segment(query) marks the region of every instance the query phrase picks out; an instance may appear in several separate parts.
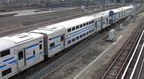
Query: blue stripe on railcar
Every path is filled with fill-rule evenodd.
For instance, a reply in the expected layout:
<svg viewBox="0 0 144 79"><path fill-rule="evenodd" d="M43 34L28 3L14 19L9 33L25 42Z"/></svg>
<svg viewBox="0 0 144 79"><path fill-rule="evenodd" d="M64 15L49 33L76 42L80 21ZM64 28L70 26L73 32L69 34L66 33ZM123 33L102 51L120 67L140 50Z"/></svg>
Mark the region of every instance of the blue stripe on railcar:
<svg viewBox="0 0 144 79"><path fill-rule="evenodd" d="M40 54L43 54L43 52L40 52Z"/></svg>
<svg viewBox="0 0 144 79"><path fill-rule="evenodd" d="M9 62L9 64L12 64L18 61L16 60L12 60L14 61Z"/></svg>
<svg viewBox="0 0 144 79"><path fill-rule="evenodd" d="M77 35L81 34L93 28L89 28L89 29L84 30L72 36L73 37Z"/></svg>
<svg viewBox="0 0 144 79"><path fill-rule="evenodd" d="M25 48L28 49L29 49L38 45L40 44L37 43L32 45L31 45Z"/></svg>
<svg viewBox="0 0 144 79"><path fill-rule="evenodd" d="M86 29L90 27L93 27L95 25L93 24L91 25L86 27L77 31L71 33L68 35L71 35L78 32Z"/></svg>
<svg viewBox="0 0 144 79"><path fill-rule="evenodd" d="M12 59L14 59L14 57L10 57L10 58L4 60L1 62L6 62Z"/></svg>
<svg viewBox="0 0 144 79"><path fill-rule="evenodd" d="M51 50L61 45L62 44L58 44L54 46L50 48L48 49Z"/></svg>
<svg viewBox="0 0 144 79"><path fill-rule="evenodd" d="M75 34L77 34L82 31L86 31L91 28L92 28L94 27L89 27L82 30L80 30ZM76 35L74 34L76 33L72 34L70 35Z"/></svg>
<svg viewBox="0 0 144 79"><path fill-rule="evenodd" d="M31 56L25 59L28 60L29 60L35 57L34 55L32 56Z"/></svg>
<svg viewBox="0 0 144 79"><path fill-rule="evenodd" d="M56 36L52 38L48 39L50 40L53 40L57 38L61 37L61 35L57 35L59 36Z"/></svg>
<svg viewBox="0 0 144 79"><path fill-rule="evenodd" d="M74 36L82 33L89 30L90 29L94 28L94 26L93 28L94 24L91 25L86 27L77 31L76 31L69 34L72 35L73 38ZM72 37L68 37L64 40L70 39ZM76 34L75 35L75 33L76 33ZM73 36L73 34L74 34L74 35Z"/></svg>
<svg viewBox="0 0 144 79"><path fill-rule="evenodd" d="M70 39L72 37L68 37L64 40Z"/></svg>
<svg viewBox="0 0 144 79"><path fill-rule="evenodd" d="M8 65L1 65L0 68L2 68Z"/></svg>
<svg viewBox="0 0 144 79"><path fill-rule="evenodd" d="M95 21L98 22L102 20L97 20L99 21Z"/></svg>

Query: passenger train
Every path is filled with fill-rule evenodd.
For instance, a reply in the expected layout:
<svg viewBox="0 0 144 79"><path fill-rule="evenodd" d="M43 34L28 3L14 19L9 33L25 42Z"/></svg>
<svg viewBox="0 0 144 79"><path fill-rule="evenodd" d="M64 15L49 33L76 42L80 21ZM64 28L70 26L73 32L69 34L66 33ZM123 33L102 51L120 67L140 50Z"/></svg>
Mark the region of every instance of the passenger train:
<svg viewBox="0 0 144 79"><path fill-rule="evenodd" d="M62 22L51 25L36 29L26 33L17 34L15 35L7 36L0 38L0 79L6 79L11 77L38 63L47 59L50 57L52 57L59 52L65 49L82 40L86 38L94 33L103 29L107 27L121 19L130 15L133 14L133 6L126 6L120 8L108 10L103 12L97 13L89 16L85 16L78 18Z"/></svg>

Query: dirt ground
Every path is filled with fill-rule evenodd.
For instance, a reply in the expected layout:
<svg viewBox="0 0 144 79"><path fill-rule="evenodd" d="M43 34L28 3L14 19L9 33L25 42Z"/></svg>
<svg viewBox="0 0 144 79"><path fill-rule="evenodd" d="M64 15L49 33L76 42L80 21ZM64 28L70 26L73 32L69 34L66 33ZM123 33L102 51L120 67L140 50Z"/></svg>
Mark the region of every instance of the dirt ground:
<svg viewBox="0 0 144 79"><path fill-rule="evenodd" d="M78 55L71 60L54 71L50 73L49 73L42 78L45 79L100 79L102 75L105 71L107 67L108 67L110 62L112 62L113 59L117 53L121 48L133 31L137 26L141 19L144 15L144 13L142 13L138 15L136 20L133 24L133 18L132 18L123 25L125 25L123 30L120 30L116 29L116 36L117 40L115 42L111 42L107 41L106 40L107 37L105 37L101 40L100 41L93 44L83 51ZM105 53L104 51L108 48L109 48ZM96 59L98 59L94 62L92 61ZM91 63L92 62L94 63Z"/></svg>

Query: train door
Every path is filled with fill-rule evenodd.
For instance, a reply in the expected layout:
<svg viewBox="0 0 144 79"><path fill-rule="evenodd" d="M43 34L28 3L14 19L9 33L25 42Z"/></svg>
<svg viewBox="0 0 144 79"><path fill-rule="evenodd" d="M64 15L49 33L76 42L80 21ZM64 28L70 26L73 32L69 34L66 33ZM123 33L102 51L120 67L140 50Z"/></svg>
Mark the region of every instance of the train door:
<svg viewBox="0 0 144 79"><path fill-rule="evenodd" d="M18 68L22 68L21 67L25 66L25 56L24 58L25 53L24 49L19 50L17 51L18 57Z"/></svg>
<svg viewBox="0 0 144 79"><path fill-rule="evenodd" d="M65 34L62 34L61 37L61 48L63 49L65 45L64 39L65 37L64 38Z"/></svg>
<svg viewBox="0 0 144 79"><path fill-rule="evenodd" d="M95 22L96 30L97 31L101 30L101 22L100 18Z"/></svg>
<svg viewBox="0 0 144 79"><path fill-rule="evenodd" d="M101 26L101 29L103 29L103 25L104 27L103 22L103 17L101 17L101 24L100 22Z"/></svg>
<svg viewBox="0 0 144 79"><path fill-rule="evenodd" d="M96 32L98 27L98 22L95 22Z"/></svg>
<svg viewBox="0 0 144 79"><path fill-rule="evenodd" d="M112 11L110 11L109 14L109 24L113 24L114 20L113 22L114 16L115 13Z"/></svg>

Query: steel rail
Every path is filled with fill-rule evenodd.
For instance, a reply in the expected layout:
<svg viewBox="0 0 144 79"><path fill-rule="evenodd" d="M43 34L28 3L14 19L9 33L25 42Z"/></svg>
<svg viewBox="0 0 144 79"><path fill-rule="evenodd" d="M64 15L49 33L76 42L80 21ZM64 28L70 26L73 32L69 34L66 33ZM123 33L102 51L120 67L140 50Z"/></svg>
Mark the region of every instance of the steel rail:
<svg viewBox="0 0 144 79"><path fill-rule="evenodd" d="M124 79L125 76L129 66L130 66L130 64L134 56L139 45L144 33L144 31L143 31L140 37L141 38L136 38L139 39L135 49L134 50L132 57L130 59L130 61L129 61L127 66L121 78L122 79ZM122 71L123 66L121 69ZM132 52L132 51L131 50L131 52Z"/></svg>
<svg viewBox="0 0 144 79"><path fill-rule="evenodd" d="M121 50L120 51L120 52L112 63L104 74L101 79L104 79L108 73L114 65L124 50L134 35L138 29L140 27L137 27L128 39ZM144 16L143 18L138 26L140 26L142 23L144 19ZM120 72L118 72L118 75L114 78L117 78ZM134 48L134 45L133 46ZM131 51L132 51L132 50L131 49Z"/></svg>
<svg viewBox="0 0 144 79"><path fill-rule="evenodd" d="M138 78L136 79L140 79L140 78L142 71L142 70L144 66L144 57L142 63L140 70L139 75L138 73Z"/></svg>
<svg viewBox="0 0 144 79"><path fill-rule="evenodd" d="M137 66L140 59L140 57L142 53L144 46L144 42L141 48L140 53L137 60L133 70L131 75L130 78L131 79L133 78L134 74L135 71Z"/></svg>

